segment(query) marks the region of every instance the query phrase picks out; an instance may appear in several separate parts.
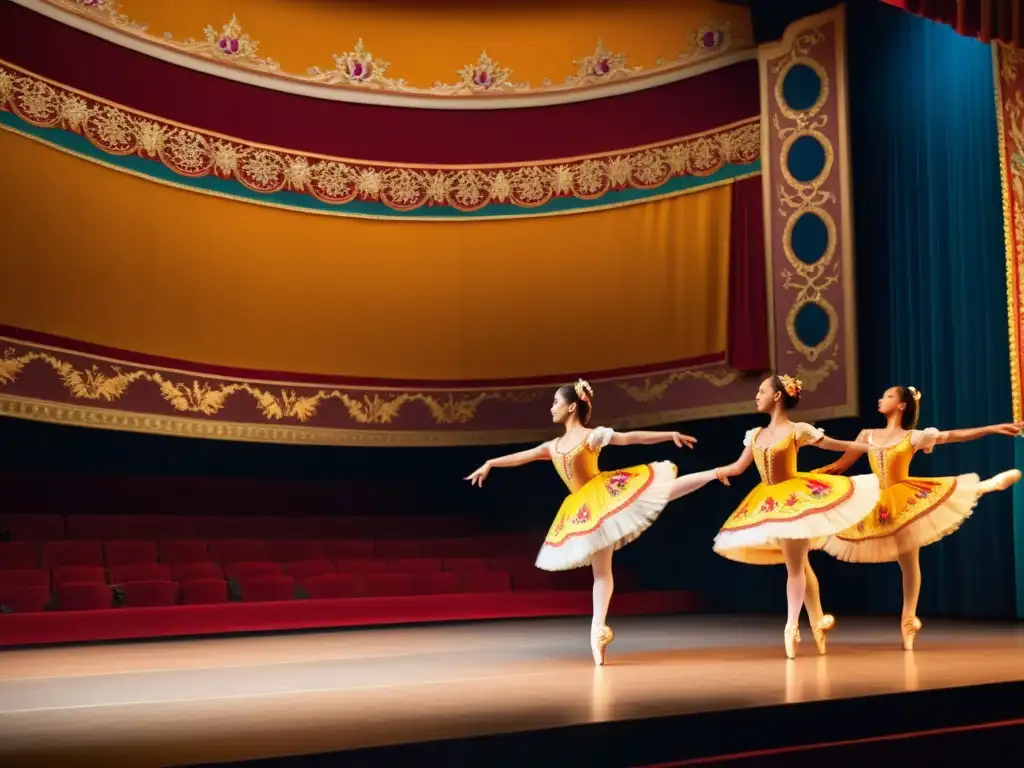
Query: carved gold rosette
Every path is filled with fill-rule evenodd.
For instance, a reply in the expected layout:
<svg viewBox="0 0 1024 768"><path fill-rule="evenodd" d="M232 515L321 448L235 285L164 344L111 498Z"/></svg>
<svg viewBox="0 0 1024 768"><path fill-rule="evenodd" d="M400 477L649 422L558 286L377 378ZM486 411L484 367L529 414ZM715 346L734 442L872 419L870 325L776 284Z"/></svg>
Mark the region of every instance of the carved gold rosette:
<svg viewBox="0 0 1024 768"><path fill-rule="evenodd" d="M130 19L115 0L16 0L29 8L47 7L114 29L154 48L184 53L226 66L270 75L295 82L328 85L340 90L372 91L428 97L478 97L559 93L629 80L638 80L671 74L754 46L751 39L737 39L730 23L708 19L699 30L684 41L682 50L657 60L655 66L644 68L628 65L627 54L608 50L599 39L593 52L572 62L573 72L558 78L545 78L538 84L515 81L513 69L492 58L484 47L476 61L467 63L445 79L416 86L390 73L390 63L368 51L362 38L353 38L352 51L332 54L333 68L310 66L302 73L283 72L278 63L260 53L260 42L245 31L238 16L205 26L202 37L177 40L168 32L161 36L152 33L147 24Z"/></svg>

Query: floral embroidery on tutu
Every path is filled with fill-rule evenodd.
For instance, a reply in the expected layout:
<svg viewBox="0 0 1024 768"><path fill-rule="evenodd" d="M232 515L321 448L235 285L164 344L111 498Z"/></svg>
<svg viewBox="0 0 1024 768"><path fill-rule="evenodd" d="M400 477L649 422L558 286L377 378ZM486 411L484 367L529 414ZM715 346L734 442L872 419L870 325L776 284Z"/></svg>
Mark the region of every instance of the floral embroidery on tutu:
<svg viewBox="0 0 1024 768"><path fill-rule="evenodd" d="M606 484L606 489L611 497L615 497L622 493L629 481L633 477L632 473L624 471L617 471L608 480Z"/></svg>

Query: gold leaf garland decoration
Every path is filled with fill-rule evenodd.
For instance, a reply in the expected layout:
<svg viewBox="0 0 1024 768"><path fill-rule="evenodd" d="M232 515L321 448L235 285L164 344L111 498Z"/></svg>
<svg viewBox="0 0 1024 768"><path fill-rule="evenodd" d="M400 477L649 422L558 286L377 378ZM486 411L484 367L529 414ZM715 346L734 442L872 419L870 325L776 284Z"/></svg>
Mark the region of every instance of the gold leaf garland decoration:
<svg viewBox="0 0 1024 768"><path fill-rule="evenodd" d="M636 402L645 404L659 401L664 398L670 388L675 384L688 379L694 379L706 382L717 388L728 386L740 378L741 373L726 366L709 370L692 370L676 371L657 379L645 378L641 384L626 382L619 382L617 386Z"/></svg>
<svg viewBox="0 0 1024 768"><path fill-rule="evenodd" d="M304 74L287 73L272 59L258 55L260 42L246 33L235 15L218 32L212 24L204 27L202 39L175 40L169 32L157 38L147 31L147 25L133 21L123 14L114 0L43 0L49 4L167 47L232 66L273 75L291 80L316 83L342 88L378 90L415 95L465 97L564 91L671 71L720 56L738 46L750 47L752 40L736 40L730 24L709 19L687 41L686 48L674 57L657 59L655 66L646 69L626 66L626 54L611 52L598 40L594 53L573 62L575 71L558 82L546 77L537 88L526 82L513 82L511 69L502 66L484 50L475 62L468 63L456 71L457 81L450 83L436 81L427 87L412 86L401 78L392 78L386 74L389 64L368 52L361 37L351 52L333 55L335 69L324 70L317 66L307 68Z"/></svg>
<svg viewBox="0 0 1024 768"><path fill-rule="evenodd" d="M30 364L43 363L57 375L73 400L117 402L138 382L155 385L162 399L177 413L216 417L233 396L240 393L248 394L263 418L272 421L292 420L301 424L308 423L318 415L322 404L334 400L340 401L352 421L360 425L390 425L398 419L404 407L415 402L424 404L436 425L464 425L474 421L481 405L489 401L525 403L534 401L541 395L541 390L482 392L457 396L453 393L435 395L419 392L351 394L338 388L301 392L283 387L276 391L246 382L192 379L174 380L169 373L137 368L128 372L123 365L109 364L106 372L96 364L80 368L50 352L32 351L19 353L15 348L7 348L0 360L0 385L14 384Z"/></svg>
<svg viewBox="0 0 1024 768"><path fill-rule="evenodd" d="M1022 93L1021 70L1024 66L1024 51L1002 43L995 43L997 113L1001 147L1002 178L1004 211L1004 233L1006 244L1006 270L1011 384L1014 418L1019 420L1024 410L1021 376L1022 365L1020 357L1024 350L1020 348L1021 333L1024 328L1024 93Z"/></svg>
<svg viewBox="0 0 1024 768"><path fill-rule="evenodd" d="M211 176L234 180L254 192L270 194L285 190L312 196L319 201L338 207L357 200L382 204L395 211L408 212L421 208L448 207L460 212L474 212L492 204L511 204L521 208L537 208L560 196L592 201L610 192L627 188L653 190L680 176L709 176L728 164L749 165L760 159L760 123L757 118L712 132L638 150L576 160L501 167L438 169L376 165L270 149L163 122L81 94L0 64L0 110L9 110L32 126L58 128L80 134L101 151L116 156L134 155L159 162L181 176L192 178Z"/></svg>

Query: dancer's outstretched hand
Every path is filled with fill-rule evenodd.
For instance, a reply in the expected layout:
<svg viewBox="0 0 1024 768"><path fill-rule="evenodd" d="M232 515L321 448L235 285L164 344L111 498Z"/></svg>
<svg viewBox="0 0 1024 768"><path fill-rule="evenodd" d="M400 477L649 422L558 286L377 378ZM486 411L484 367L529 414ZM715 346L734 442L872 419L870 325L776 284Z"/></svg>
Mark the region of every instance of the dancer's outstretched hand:
<svg viewBox="0 0 1024 768"><path fill-rule="evenodd" d="M476 470L470 475L464 479L469 481L472 486L482 487L484 481L488 475L491 469L490 465L486 463Z"/></svg>
<svg viewBox="0 0 1024 768"><path fill-rule="evenodd" d="M696 445L697 441L694 437L676 432L672 434L673 443L678 447L688 447L692 449Z"/></svg>
<svg viewBox="0 0 1024 768"><path fill-rule="evenodd" d="M725 486L730 486L729 476L725 474L721 468L717 468L715 471L716 478Z"/></svg>
<svg viewBox="0 0 1024 768"><path fill-rule="evenodd" d="M1024 430L1024 422L1017 422L1015 423L1009 423L994 425L989 428L991 434L996 435L1003 435L1012 437L1021 435Z"/></svg>

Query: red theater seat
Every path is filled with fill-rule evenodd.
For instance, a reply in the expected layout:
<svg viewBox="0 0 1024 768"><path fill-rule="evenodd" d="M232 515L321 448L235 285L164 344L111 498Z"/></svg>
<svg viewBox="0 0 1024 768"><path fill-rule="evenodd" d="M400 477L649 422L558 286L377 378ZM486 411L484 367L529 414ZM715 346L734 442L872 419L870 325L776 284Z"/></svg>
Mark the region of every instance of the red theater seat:
<svg viewBox="0 0 1024 768"><path fill-rule="evenodd" d="M164 540L187 539L191 534L189 518L184 516L157 514L131 514L125 516L119 527L120 536L130 539L139 540L153 540L160 541Z"/></svg>
<svg viewBox="0 0 1024 768"><path fill-rule="evenodd" d="M210 553L213 560L223 565L234 563L266 562L269 557L265 542L259 540L239 539L229 539L227 540L210 542Z"/></svg>
<svg viewBox="0 0 1024 768"><path fill-rule="evenodd" d="M55 541L44 544L43 561L44 567L53 568L64 566L104 566L102 547L98 541Z"/></svg>
<svg viewBox="0 0 1024 768"><path fill-rule="evenodd" d="M33 568L29 569L9 570L0 571L0 586L25 587L44 587L48 590L50 586L50 572L44 569Z"/></svg>
<svg viewBox="0 0 1024 768"><path fill-rule="evenodd" d="M310 578L323 575L335 574L335 570L333 564L330 560L308 560L304 561L292 562L284 564L284 571L301 583Z"/></svg>
<svg viewBox="0 0 1024 768"><path fill-rule="evenodd" d="M274 577L261 577L247 579L240 581L242 599L247 602L258 602L289 601L295 599L295 587L294 580L289 576L278 576Z"/></svg>
<svg viewBox="0 0 1024 768"><path fill-rule="evenodd" d="M362 575L361 579L364 594L369 597L405 596L415 594L413 583L413 574L383 573Z"/></svg>
<svg viewBox="0 0 1024 768"><path fill-rule="evenodd" d="M316 561L326 559L326 547L323 541L308 541L294 540L292 541L274 541L268 542L267 548L271 559L282 562Z"/></svg>
<svg viewBox="0 0 1024 768"><path fill-rule="evenodd" d="M489 554L477 539L461 539L449 538L422 542L421 555L445 558L472 558L484 556Z"/></svg>
<svg viewBox="0 0 1024 768"><path fill-rule="evenodd" d="M173 565L183 563L197 563L211 560L205 541L193 540L173 540L161 542L159 548L161 562Z"/></svg>
<svg viewBox="0 0 1024 768"><path fill-rule="evenodd" d="M368 559L372 557L374 544L371 540L348 539L343 540L332 540L326 542L326 556L331 559L335 560L342 559Z"/></svg>
<svg viewBox="0 0 1024 768"><path fill-rule="evenodd" d="M457 585L461 591L471 593L482 593L505 592L510 591L512 587L512 581L509 573L496 571L468 571L458 574Z"/></svg>
<svg viewBox="0 0 1024 768"><path fill-rule="evenodd" d="M121 585L130 582L156 582L172 580L172 569L167 564L155 563L139 563L119 566L111 569L110 574L112 583Z"/></svg>
<svg viewBox="0 0 1024 768"><path fill-rule="evenodd" d="M101 514L75 513L67 516L66 531L67 540L86 541L98 540L105 541L123 539L120 528L125 516L113 514Z"/></svg>
<svg viewBox="0 0 1024 768"><path fill-rule="evenodd" d="M0 527L7 528L13 541L28 542L57 541L64 539L66 534L65 516L58 514L11 514L0 517Z"/></svg>
<svg viewBox="0 0 1024 768"><path fill-rule="evenodd" d="M504 556L492 557L490 561L491 570L511 572L510 573L525 571L534 569L535 556L520 556Z"/></svg>
<svg viewBox="0 0 1024 768"><path fill-rule="evenodd" d="M0 570L13 570L34 569L39 567L40 563L39 551L37 547L27 542L0 542Z"/></svg>
<svg viewBox="0 0 1024 768"><path fill-rule="evenodd" d="M462 573L485 571L489 570L489 561L485 558L449 558L444 560L442 564L443 570L447 572Z"/></svg>
<svg viewBox="0 0 1024 768"><path fill-rule="evenodd" d="M23 613L42 612L50 601L50 590L48 586L17 585L0 583L0 605L15 613Z"/></svg>
<svg viewBox="0 0 1024 768"><path fill-rule="evenodd" d="M374 557L395 559L398 558L418 558L420 554L421 541L387 540L377 540L374 546Z"/></svg>
<svg viewBox="0 0 1024 768"><path fill-rule="evenodd" d="M387 561L387 571L402 573L422 573L441 572L441 560L427 558L403 558Z"/></svg>
<svg viewBox="0 0 1024 768"><path fill-rule="evenodd" d="M434 572L420 572L413 575L413 582L412 589L415 594L449 594L455 592L457 584L456 575L452 573Z"/></svg>
<svg viewBox="0 0 1024 768"><path fill-rule="evenodd" d="M358 539L344 539L328 542L326 542L327 548L327 556L334 560L358 560L367 559L374 556L374 543L370 541L366 541Z"/></svg>
<svg viewBox="0 0 1024 768"><path fill-rule="evenodd" d="M237 579L235 580L282 576L282 569L280 564L273 562L236 562L226 566L224 570L229 579Z"/></svg>
<svg viewBox="0 0 1024 768"><path fill-rule="evenodd" d="M171 570L173 579L180 582L203 580L215 580L222 581L226 578L223 569L214 563L210 562L189 562L172 565Z"/></svg>
<svg viewBox="0 0 1024 768"><path fill-rule="evenodd" d="M55 591L58 609L68 611L93 610L108 609L112 607L113 599L113 592L109 585L98 583L67 583L56 587Z"/></svg>
<svg viewBox="0 0 1024 768"><path fill-rule="evenodd" d="M107 584L105 569L99 566L65 566L52 569L52 582L55 587L70 583L90 583Z"/></svg>
<svg viewBox="0 0 1024 768"><path fill-rule="evenodd" d="M326 574L311 577L302 582L309 599L328 599L357 597L360 593L359 588L358 577L351 574Z"/></svg>
<svg viewBox="0 0 1024 768"><path fill-rule="evenodd" d="M124 607L130 608L139 607L165 607L178 604L181 591L179 584L170 581L155 580L145 581L127 582L119 585Z"/></svg>
<svg viewBox="0 0 1024 768"><path fill-rule="evenodd" d="M130 564L147 563L157 563L157 549L155 541L111 541L106 544L106 563L109 568Z"/></svg>
<svg viewBox="0 0 1024 768"><path fill-rule="evenodd" d="M182 594L182 602L186 605L217 604L229 602L228 584L222 579L195 579L181 582Z"/></svg>
<svg viewBox="0 0 1024 768"><path fill-rule="evenodd" d="M387 568L387 561L378 559L339 559L334 561L335 569L338 573L345 573L364 574L384 572Z"/></svg>

